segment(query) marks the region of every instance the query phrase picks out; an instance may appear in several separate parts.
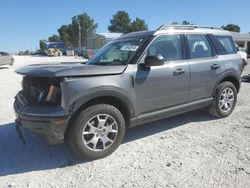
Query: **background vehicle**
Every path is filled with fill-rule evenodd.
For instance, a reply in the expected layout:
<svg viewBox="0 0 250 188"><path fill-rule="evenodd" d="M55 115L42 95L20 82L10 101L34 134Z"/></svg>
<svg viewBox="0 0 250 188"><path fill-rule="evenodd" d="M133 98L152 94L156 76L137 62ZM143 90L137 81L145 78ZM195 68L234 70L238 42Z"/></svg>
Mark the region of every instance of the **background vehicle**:
<svg viewBox="0 0 250 188"><path fill-rule="evenodd" d="M245 62L247 65L247 53L244 51L240 50L240 49L236 43L235 43L237 51L237 52L242 58Z"/></svg>
<svg viewBox="0 0 250 188"><path fill-rule="evenodd" d="M126 34L114 40L99 51L87 64L36 65L28 66L15 71L19 74L24 75L23 82L23 89L17 94L14 105L17 121L17 131L22 127L44 138L51 143L63 142L66 136L72 147L81 157L86 157L90 159L96 159L104 157L112 153L122 142L126 128L206 107L211 114L217 117L222 118L229 116L234 110L237 100L237 94L240 89L241 74L244 68L242 58L238 55L232 38L228 32L217 28L197 26L162 26L158 30L132 33Z"/></svg>
<svg viewBox="0 0 250 188"><path fill-rule="evenodd" d="M61 56L64 54L59 50L61 49L55 48L50 48L46 50L45 53L49 56Z"/></svg>
<svg viewBox="0 0 250 188"><path fill-rule="evenodd" d="M5 52L0 52L0 66L4 65L8 65L12 66L14 62L14 57L11 55Z"/></svg>

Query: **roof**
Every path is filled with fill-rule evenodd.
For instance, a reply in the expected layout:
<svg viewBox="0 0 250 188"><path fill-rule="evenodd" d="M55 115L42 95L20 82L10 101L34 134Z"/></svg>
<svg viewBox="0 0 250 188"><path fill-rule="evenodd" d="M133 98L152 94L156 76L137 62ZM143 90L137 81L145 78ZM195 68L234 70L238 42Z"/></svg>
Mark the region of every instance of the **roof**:
<svg viewBox="0 0 250 188"><path fill-rule="evenodd" d="M166 33L207 33L221 35L231 35L229 31L224 30L221 28L211 26L193 25L161 25L163 26L159 27L155 33L155 35Z"/></svg>
<svg viewBox="0 0 250 188"><path fill-rule="evenodd" d="M223 28L209 26L195 25L161 25L157 30L153 31L144 31L134 32L122 35L119 35L121 36L117 39L121 39L131 37L146 36L163 34L176 33L192 33L207 34L222 35L231 36L236 40L250 41L250 34L242 34L234 32L230 32L226 30L221 29Z"/></svg>
<svg viewBox="0 0 250 188"><path fill-rule="evenodd" d="M176 29L180 29L184 30L183 29L187 30L188 28L188 30L199 29L210 29L219 30L223 30L222 28L210 26L198 25L164 25L160 26L157 30L161 30L174 29L172 28Z"/></svg>
<svg viewBox="0 0 250 188"><path fill-rule="evenodd" d="M119 39L132 37L147 36L153 35L155 32L156 31L140 31L138 32L133 32L125 34L120 37L119 38Z"/></svg>

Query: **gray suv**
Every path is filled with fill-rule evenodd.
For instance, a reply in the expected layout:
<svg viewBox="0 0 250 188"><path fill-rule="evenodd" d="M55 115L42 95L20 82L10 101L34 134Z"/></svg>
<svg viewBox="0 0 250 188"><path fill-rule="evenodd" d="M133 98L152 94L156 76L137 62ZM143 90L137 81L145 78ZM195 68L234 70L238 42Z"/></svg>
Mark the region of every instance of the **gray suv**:
<svg viewBox="0 0 250 188"><path fill-rule="evenodd" d="M82 157L90 159L96 159L104 157L116 150L123 140L126 128L150 122L197 109L206 107L211 114L220 118L226 117L231 114L235 107L240 86L241 74L244 68L244 62L237 52L232 38L228 32L217 28L197 26L164 26L154 31L147 31L125 34L104 46L96 55L85 64L77 64L31 65L15 70L19 74L24 75L22 83L22 90L15 96L14 108L16 115L16 127L18 134L22 137L20 126L42 137L51 144L60 143L67 139L73 149Z"/></svg>

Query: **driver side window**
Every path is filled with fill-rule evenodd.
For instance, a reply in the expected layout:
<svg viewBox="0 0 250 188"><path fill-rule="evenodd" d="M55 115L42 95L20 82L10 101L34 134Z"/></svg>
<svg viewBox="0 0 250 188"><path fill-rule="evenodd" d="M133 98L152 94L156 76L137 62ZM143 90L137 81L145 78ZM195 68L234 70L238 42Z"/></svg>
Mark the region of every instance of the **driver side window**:
<svg viewBox="0 0 250 188"><path fill-rule="evenodd" d="M165 61L173 61L180 60L182 59L181 48L181 39L180 35L169 35L167 36L161 36L156 39L149 47L147 51L147 56L150 56L159 55L159 54L164 57Z"/></svg>

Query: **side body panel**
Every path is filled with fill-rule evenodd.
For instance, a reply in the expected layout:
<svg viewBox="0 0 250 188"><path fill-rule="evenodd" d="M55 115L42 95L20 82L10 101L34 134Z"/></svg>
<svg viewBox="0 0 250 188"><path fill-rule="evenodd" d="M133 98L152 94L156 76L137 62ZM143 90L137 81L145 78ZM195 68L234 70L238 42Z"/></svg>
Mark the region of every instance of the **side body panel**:
<svg viewBox="0 0 250 188"><path fill-rule="evenodd" d="M135 68L135 88L136 104L139 110L137 114L141 114L158 110L178 105L185 103L188 99L189 81L189 64L185 60L181 62L166 62L163 66L151 67L146 68L139 64ZM174 72L179 69L185 70L184 73L179 75Z"/></svg>
<svg viewBox="0 0 250 188"><path fill-rule="evenodd" d="M195 59L189 60L190 64L191 73L190 82L190 101L193 101L203 99L210 97L212 93L217 82L223 74L225 69L224 66L224 62L222 58L216 56L216 57L200 59ZM217 69L211 68L215 65L219 67Z"/></svg>

